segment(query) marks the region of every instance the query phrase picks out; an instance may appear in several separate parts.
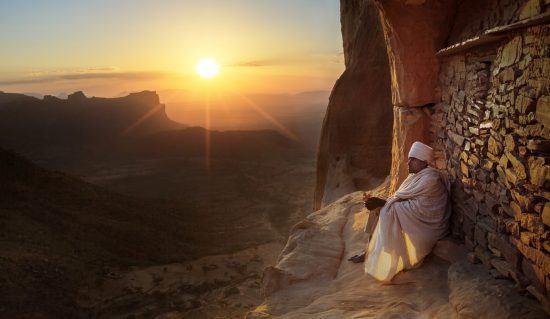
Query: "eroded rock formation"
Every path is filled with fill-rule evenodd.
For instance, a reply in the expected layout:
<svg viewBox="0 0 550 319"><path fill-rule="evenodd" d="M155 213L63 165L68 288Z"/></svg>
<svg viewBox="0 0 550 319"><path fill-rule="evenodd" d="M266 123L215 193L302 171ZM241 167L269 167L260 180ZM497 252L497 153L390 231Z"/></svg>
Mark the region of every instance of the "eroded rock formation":
<svg viewBox="0 0 550 319"><path fill-rule="evenodd" d="M341 3L342 28L346 69L335 85L330 100L324 122L318 156L317 182L315 196L315 208L317 209L356 189L371 188L382 182L389 172L391 157L392 113L390 95L390 76L382 31L377 10L372 1L345 1Z"/></svg>

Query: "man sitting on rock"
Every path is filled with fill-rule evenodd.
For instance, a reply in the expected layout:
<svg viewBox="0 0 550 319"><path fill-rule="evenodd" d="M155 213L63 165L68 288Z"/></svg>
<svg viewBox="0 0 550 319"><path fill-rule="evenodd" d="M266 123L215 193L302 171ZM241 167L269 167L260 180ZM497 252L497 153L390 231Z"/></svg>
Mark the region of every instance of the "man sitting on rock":
<svg viewBox="0 0 550 319"><path fill-rule="evenodd" d="M367 248L367 258L365 264L365 272L382 281L389 281L399 272L404 269L409 269L421 262L424 257L430 253L435 243L447 233L448 221L450 214L448 200L449 183L445 175L437 169L427 166L433 156L432 148L420 142L415 142L411 147L408 157L408 168L410 173L393 196L386 201L376 198L364 193L365 206L370 210L382 206L379 218ZM365 260L365 253L352 257L348 260L359 263ZM372 231L365 228L366 233Z"/></svg>

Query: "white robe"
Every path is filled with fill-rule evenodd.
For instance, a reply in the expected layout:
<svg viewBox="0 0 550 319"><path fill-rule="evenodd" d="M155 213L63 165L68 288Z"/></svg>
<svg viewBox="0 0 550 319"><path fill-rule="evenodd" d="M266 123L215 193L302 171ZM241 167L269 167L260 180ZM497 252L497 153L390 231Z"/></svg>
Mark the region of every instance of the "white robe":
<svg viewBox="0 0 550 319"><path fill-rule="evenodd" d="M380 216L367 250L367 258L365 262L365 271L377 279L383 281L389 281L401 270L411 268L420 262L430 252L437 241L447 234L450 212L448 201L449 184L445 174L436 169L428 167L415 174L410 174L405 180L394 195L390 197L380 212Z"/></svg>

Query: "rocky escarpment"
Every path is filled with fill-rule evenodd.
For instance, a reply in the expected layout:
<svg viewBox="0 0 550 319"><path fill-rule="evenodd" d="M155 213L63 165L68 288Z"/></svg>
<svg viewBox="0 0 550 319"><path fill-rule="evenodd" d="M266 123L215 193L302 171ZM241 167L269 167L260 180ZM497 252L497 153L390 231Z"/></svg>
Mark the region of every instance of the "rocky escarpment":
<svg viewBox="0 0 550 319"><path fill-rule="evenodd" d="M61 99L51 96L45 96L42 100L20 94L0 93L0 142L5 146L19 150L22 147L34 147L47 144L62 145L78 145L111 141L122 136L148 133L182 127L182 124L172 121L166 116L164 104L160 103L158 95L152 91L145 91L118 98L102 98L94 97L88 98L80 91L69 95L67 99Z"/></svg>

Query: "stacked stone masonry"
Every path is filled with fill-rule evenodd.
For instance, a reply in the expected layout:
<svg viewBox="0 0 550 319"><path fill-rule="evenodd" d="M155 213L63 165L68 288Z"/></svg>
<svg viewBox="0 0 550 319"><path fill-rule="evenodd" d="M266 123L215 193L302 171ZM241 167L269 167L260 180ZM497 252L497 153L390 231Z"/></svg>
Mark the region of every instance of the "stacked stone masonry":
<svg viewBox="0 0 550 319"><path fill-rule="evenodd" d="M432 109L430 133L436 149L436 166L449 172L452 183L452 231L455 236L461 237L469 250L471 261L481 261L494 275L512 279L535 295L550 296L550 126L550 26L547 24L511 31L504 40L441 58L438 89L439 101Z"/></svg>

